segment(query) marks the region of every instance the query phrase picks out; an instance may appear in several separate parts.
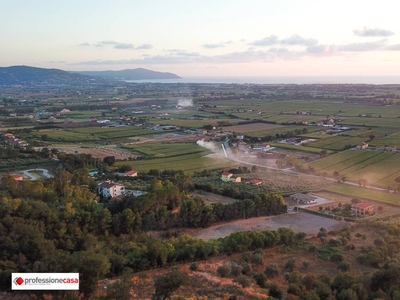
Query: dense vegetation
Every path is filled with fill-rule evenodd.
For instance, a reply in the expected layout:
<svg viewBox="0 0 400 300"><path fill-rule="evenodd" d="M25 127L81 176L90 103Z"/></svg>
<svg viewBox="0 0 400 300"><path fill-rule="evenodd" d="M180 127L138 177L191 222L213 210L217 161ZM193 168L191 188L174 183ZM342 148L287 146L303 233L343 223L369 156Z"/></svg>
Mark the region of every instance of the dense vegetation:
<svg viewBox="0 0 400 300"><path fill-rule="evenodd" d="M11 176L4 176L0 188L0 224L1 264L0 282L2 289L10 289L10 272L82 272L81 292L88 296L95 290L97 281L104 276L117 276L128 270L137 271L178 262L202 259L221 254L273 246L288 240L292 243L297 239L292 230L286 231L244 232L234 234L224 239L208 242L191 238L187 235L176 236L165 242L147 237L144 231L148 229L164 229L174 227L190 227L207 226L214 222L257 215L274 214L287 210L281 196L272 194L226 206L218 205L206 206L200 198L192 198L185 193L184 186L186 175L176 182L180 188L168 180L153 178L149 193L138 198L126 197L123 201L98 204L94 195L87 187L91 185L87 169L79 169L72 173L67 171L57 173L54 178L43 181L26 181L19 183ZM179 206L181 207L179 213L171 212ZM175 178L180 178L177 171Z"/></svg>

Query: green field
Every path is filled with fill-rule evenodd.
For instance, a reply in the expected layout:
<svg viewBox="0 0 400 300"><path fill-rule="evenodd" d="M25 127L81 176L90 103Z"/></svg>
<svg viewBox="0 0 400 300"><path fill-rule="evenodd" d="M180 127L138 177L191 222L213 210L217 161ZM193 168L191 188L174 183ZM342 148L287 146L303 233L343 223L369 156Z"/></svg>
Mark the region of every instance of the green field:
<svg viewBox="0 0 400 300"><path fill-rule="evenodd" d="M91 142L95 141L119 138L132 137L147 135L152 134L157 134L161 132L159 132L147 129L143 129L136 127L129 126L129 127L110 127L105 128L97 127L86 127L69 129L45 129L37 131L32 133L32 135L38 138L43 138L44 135L46 135L46 139L50 141L75 142Z"/></svg>
<svg viewBox="0 0 400 300"><path fill-rule="evenodd" d="M184 154L179 156L167 157L155 159L132 161L127 161L117 162L116 166L126 165L130 165L136 170L140 172L146 172L152 169L165 170L182 170L191 174L197 171L201 171L205 169L220 169L231 166L235 166L236 163L226 159L222 157L215 158L206 156L201 153L194 153L190 154Z"/></svg>
<svg viewBox="0 0 400 300"><path fill-rule="evenodd" d="M366 141L366 139L364 138L352 137L343 136L339 135L340 136L334 136L330 138L326 139L322 139L308 144L309 147L313 147L325 149L330 150L337 150L335 151L343 150L346 146L350 146L353 147L362 142Z"/></svg>
<svg viewBox="0 0 400 300"><path fill-rule="evenodd" d="M400 153L365 150L349 150L317 160L307 165L313 167L317 172L331 175L335 172L339 172L339 176L346 176L347 180L355 182L360 179L365 179L370 184L380 186L385 188L395 184L394 180L400 169Z"/></svg>
<svg viewBox="0 0 400 300"><path fill-rule="evenodd" d="M336 185L326 188L326 190L340 193L348 195L355 197L359 197L374 200L385 202L389 203L400 204L400 196L398 195L382 191L367 189L349 185L345 184L339 184L341 185Z"/></svg>
<svg viewBox="0 0 400 300"><path fill-rule="evenodd" d="M160 158L177 157L192 154L197 154L206 155L212 153L205 148L200 146L195 143L154 143L150 144L143 144L123 146L127 149L135 153L138 153L146 157L151 158Z"/></svg>

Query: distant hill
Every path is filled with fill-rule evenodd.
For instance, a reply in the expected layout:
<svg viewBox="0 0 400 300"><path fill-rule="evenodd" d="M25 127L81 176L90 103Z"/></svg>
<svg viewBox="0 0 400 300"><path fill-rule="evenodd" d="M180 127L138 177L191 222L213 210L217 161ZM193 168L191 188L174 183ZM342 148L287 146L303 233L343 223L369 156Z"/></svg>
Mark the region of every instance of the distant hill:
<svg viewBox="0 0 400 300"><path fill-rule="evenodd" d="M28 85L32 84L55 85L65 84L69 85L80 84L96 84L104 82L104 79L96 77L92 77L81 74L72 73L58 69L49 69L26 66L12 66L10 67L0 67L0 85Z"/></svg>
<svg viewBox="0 0 400 300"><path fill-rule="evenodd" d="M75 73L91 76L96 76L107 79L118 80L135 80L158 79L178 79L182 78L175 74L166 72L159 72L146 69L142 68L137 68L135 69L128 69L117 71L113 71L109 70L105 71L80 71Z"/></svg>

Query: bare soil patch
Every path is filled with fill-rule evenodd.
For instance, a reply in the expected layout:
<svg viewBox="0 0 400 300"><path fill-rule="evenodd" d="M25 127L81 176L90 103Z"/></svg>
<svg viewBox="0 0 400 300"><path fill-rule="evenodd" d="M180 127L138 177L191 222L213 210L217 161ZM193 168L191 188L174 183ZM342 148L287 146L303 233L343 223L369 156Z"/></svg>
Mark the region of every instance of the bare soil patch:
<svg viewBox="0 0 400 300"><path fill-rule="evenodd" d="M337 230L345 227L349 224L343 221L338 221L304 212L285 214L277 216L252 218L243 220L238 220L230 222L217 224L208 228L198 230L191 232L193 237L208 240L218 238L225 237L235 232L253 230L257 230L261 231L266 230L277 230L278 228L285 227L290 228L295 232L304 232L308 234L317 234L320 228L323 227L330 231Z"/></svg>
<svg viewBox="0 0 400 300"><path fill-rule="evenodd" d="M224 205L233 203L238 201L239 200L228 197L223 196L212 193L200 190L192 193L192 195L197 195L202 197L204 201L207 205L214 203L219 203L224 204Z"/></svg>

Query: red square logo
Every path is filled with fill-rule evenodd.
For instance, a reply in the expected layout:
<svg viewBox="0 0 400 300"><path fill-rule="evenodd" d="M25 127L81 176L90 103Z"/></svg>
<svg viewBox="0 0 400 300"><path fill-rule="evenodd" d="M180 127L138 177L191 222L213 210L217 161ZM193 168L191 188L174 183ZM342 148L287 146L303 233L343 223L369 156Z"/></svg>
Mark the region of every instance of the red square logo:
<svg viewBox="0 0 400 300"><path fill-rule="evenodd" d="M21 277L18 277L14 279L14 283L17 285L22 285L24 281Z"/></svg>

